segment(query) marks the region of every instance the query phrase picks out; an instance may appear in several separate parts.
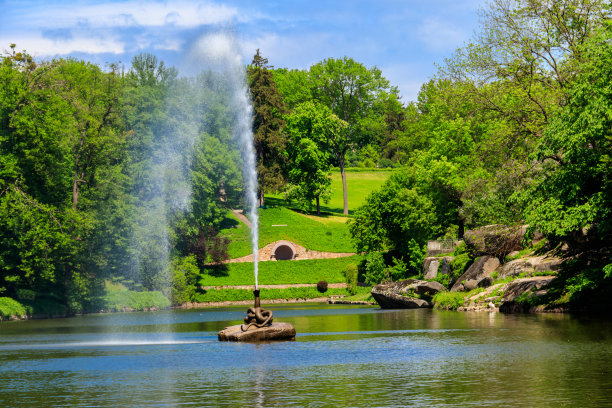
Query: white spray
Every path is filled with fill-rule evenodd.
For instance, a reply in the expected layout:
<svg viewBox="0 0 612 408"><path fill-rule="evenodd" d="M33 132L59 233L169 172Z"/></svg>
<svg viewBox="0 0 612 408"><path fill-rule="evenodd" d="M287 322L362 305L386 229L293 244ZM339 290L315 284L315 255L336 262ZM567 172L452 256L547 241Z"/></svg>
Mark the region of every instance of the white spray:
<svg viewBox="0 0 612 408"><path fill-rule="evenodd" d="M253 111L246 79L245 67L242 60L237 43L231 33L216 33L202 36L192 48L191 57L200 60L204 59L211 68L225 73L229 76L228 80L231 89L232 99L236 109L236 121L235 134L239 140L243 166L243 178L246 185L246 206L248 210L248 217L252 224L251 235L254 264L255 289L258 289L258 227L257 196L258 184L257 180L255 148L253 142L252 123Z"/></svg>

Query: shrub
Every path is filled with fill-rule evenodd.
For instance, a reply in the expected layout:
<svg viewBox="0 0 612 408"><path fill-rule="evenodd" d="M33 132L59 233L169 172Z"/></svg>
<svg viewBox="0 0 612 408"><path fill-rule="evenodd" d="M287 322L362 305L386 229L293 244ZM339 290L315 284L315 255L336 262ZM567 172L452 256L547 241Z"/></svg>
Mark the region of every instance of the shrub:
<svg viewBox="0 0 612 408"><path fill-rule="evenodd" d="M461 253L454 258L451 262L451 266L452 282L455 282L465 271L469 267L473 261L467 253Z"/></svg>
<svg viewBox="0 0 612 408"><path fill-rule="evenodd" d="M398 259L393 256L393 266L388 268L388 274L394 282L405 278L407 273L407 266L405 262L404 263L402 259Z"/></svg>
<svg viewBox="0 0 612 408"><path fill-rule="evenodd" d="M327 291L328 287L328 282L323 280L317 283L317 289L320 293L324 293Z"/></svg>
<svg viewBox="0 0 612 408"><path fill-rule="evenodd" d="M197 265L197 261L195 255L191 255L186 257L176 258L171 262L171 271L172 283L170 289L170 299L173 305L175 305L191 301L195 294L196 286L200 271Z"/></svg>
<svg viewBox="0 0 612 408"><path fill-rule="evenodd" d="M355 295L357 291L358 275L358 268L355 263L351 263L346 266L346 268L344 272L347 286L347 290L351 296Z"/></svg>
<svg viewBox="0 0 612 408"><path fill-rule="evenodd" d="M14 316L18 316L21 317L27 315L30 311L23 305L17 301L11 298L5 297L0 297L0 317L10 318Z"/></svg>
<svg viewBox="0 0 612 408"><path fill-rule="evenodd" d="M390 280L387 268L386 270L383 254L378 252L374 252L369 254L366 265L365 283L371 286L373 286L381 282Z"/></svg>

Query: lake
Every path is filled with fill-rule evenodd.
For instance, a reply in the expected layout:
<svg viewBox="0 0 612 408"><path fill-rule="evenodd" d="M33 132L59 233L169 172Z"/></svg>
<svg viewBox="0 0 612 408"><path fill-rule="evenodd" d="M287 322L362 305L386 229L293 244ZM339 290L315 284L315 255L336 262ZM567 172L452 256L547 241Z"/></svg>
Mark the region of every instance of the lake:
<svg viewBox="0 0 612 408"><path fill-rule="evenodd" d="M217 332L227 326L239 323L245 314L246 307L93 315L72 318L0 323L0 407L82 406L87 407L174 407L231 406L392 407L415 406L455 407L511 406L515 407L612 406L612 321L559 314L512 315L425 310L382 310L371 307L300 304L271 307L277 320L292 323L298 333L295 341L261 344L223 343L217 341Z"/></svg>

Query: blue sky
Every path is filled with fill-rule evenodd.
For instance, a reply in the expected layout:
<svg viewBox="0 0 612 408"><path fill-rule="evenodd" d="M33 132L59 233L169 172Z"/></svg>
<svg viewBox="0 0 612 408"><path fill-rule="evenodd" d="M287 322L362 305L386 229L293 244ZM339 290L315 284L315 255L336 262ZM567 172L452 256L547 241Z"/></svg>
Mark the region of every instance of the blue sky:
<svg viewBox="0 0 612 408"><path fill-rule="evenodd" d="M118 62L128 65L133 55L142 52L149 52L180 69L187 51L205 35L221 29L235 34L244 62L249 63L257 47L273 66L304 69L325 58L349 56L369 67L376 65L391 83L399 88L404 101L415 100L421 84L436 73L435 63L440 63L456 49L472 37L478 26L478 10L485 2L478 0L306 0L148 1L84 1L0 0L0 50L7 50L12 42L36 57L45 59L68 55L102 64Z"/></svg>

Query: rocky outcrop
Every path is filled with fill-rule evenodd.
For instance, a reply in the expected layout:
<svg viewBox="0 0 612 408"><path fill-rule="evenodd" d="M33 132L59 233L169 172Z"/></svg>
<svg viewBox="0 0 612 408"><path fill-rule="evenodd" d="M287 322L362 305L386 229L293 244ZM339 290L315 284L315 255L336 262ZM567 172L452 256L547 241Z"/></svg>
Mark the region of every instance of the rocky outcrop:
<svg viewBox="0 0 612 408"><path fill-rule="evenodd" d="M557 271L560 267L562 263L561 259L546 255L544 256L530 257L513 260L508 262L501 267L498 277L501 279L522 274L526 274L540 272Z"/></svg>
<svg viewBox="0 0 612 408"><path fill-rule="evenodd" d="M426 257L423 262L423 279L435 279L437 275L440 264L440 258L436 257Z"/></svg>
<svg viewBox="0 0 612 408"><path fill-rule="evenodd" d="M522 278L511 282L506 285L499 309L503 313L522 313L532 311L535 302L518 302L517 297L534 299L540 297L546 294L546 287L556 278L553 276L538 276L536 277Z"/></svg>
<svg viewBox="0 0 612 408"><path fill-rule="evenodd" d="M464 273L451 288L451 292L464 291L468 291L480 286L483 287L489 286L493 283L492 273L497 269L500 264L499 260L495 257L491 256L483 256L476 259L473 263Z"/></svg>
<svg viewBox="0 0 612 408"><path fill-rule="evenodd" d="M486 256L494 256L501 259L513 251L517 251L522 249L521 244L527 228L526 226L510 227L502 225L490 225L473 230L466 231L464 237L464 241L470 253L471 257Z"/></svg>
<svg viewBox="0 0 612 408"><path fill-rule="evenodd" d="M450 273L450 264L454 257L428 257L424 259L423 266L423 279L435 279L439 275L444 275Z"/></svg>
<svg viewBox="0 0 612 408"><path fill-rule="evenodd" d="M402 308L406 309L415 308L431 308L432 304L428 301L439 291L445 291L446 289L443 285L438 282L431 282L413 279L403 280L404 281L382 283L374 286L371 293L374 298L381 308L388 309Z"/></svg>

